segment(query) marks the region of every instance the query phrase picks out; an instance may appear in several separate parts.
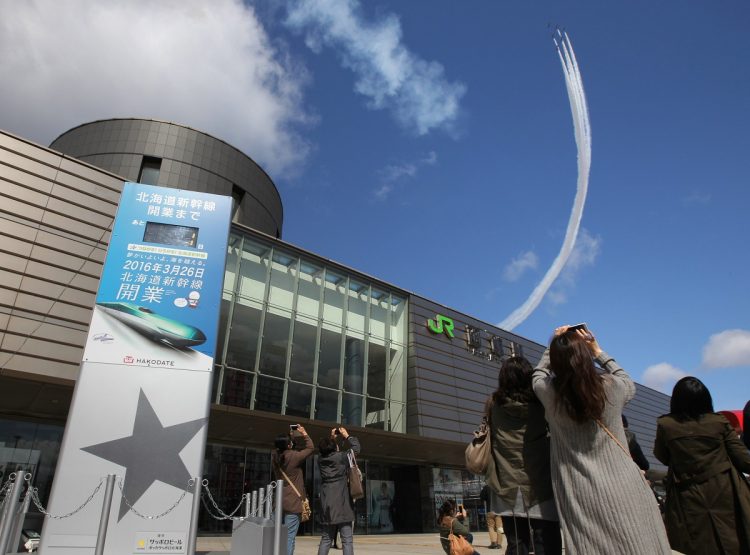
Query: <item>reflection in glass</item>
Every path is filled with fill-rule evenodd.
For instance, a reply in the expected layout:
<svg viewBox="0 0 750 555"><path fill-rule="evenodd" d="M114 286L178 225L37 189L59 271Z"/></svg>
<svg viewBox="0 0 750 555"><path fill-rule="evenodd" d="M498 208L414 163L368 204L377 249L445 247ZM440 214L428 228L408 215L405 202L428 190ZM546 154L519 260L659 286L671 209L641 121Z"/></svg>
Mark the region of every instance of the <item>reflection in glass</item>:
<svg viewBox="0 0 750 555"><path fill-rule="evenodd" d="M404 433L406 432L405 405L404 403L391 402L389 407L390 415L390 431Z"/></svg>
<svg viewBox="0 0 750 555"><path fill-rule="evenodd" d="M255 409L265 411L277 413L281 413L284 387L284 381L266 376L258 375L258 384L256 390Z"/></svg>
<svg viewBox="0 0 750 555"><path fill-rule="evenodd" d="M344 378L343 387L345 391L361 394L363 387L365 344L363 337L352 337L347 335L345 342Z"/></svg>
<svg viewBox="0 0 750 555"><path fill-rule="evenodd" d="M317 319L319 317L322 277L323 270L319 267L308 263L302 259L300 266L297 306L297 313Z"/></svg>
<svg viewBox="0 0 750 555"><path fill-rule="evenodd" d="M306 418L310 417L312 386L301 384L289 381L288 386L286 404L286 410L285 414Z"/></svg>
<svg viewBox="0 0 750 555"><path fill-rule="evenodd" d="M228 322L230 302L226 299L222 299L220 305L220 314L218 326L218 333L214 358L216 362L223 360L223 352L225 343L227 326Z"/></svg>
<svg viewBox="0 0 750 555"><path fill-rule="evenodd" d="M267 311L264 325L259 370L263 374L280 377L285 377L285 372L286 354L289 338L290 315L287 313L280 315L274 313Z"/></svg>
<svg viewBox="0 0 750 555"><path fill-rule="evenodd" d="M268 261L269 248L263 246L246 239L243 246L242 258L240 262L239 279L239 285L237 289L237 294L241 296L248 297L262 301L264 298Z"/></svg>
<svg viewBox="0 0 750 555"><path fill-rule="evenodd" d="M324 327L321 332L320 352L317 379L317 384L326 387L337 389L339 388L339 384L341 345L341 336L340 332L327 329Z"/></svg>
<svg viewBox="0 0 750 555"><path fill-rule="evenodd" d="M390 339L395 342L402 344L406 342L405 335L406 326L407 302L394 295L391 300L391 326Z"/></svg>
<svg viewBox="0 0 750 555"><path fill-rule="evenodd" d="M275 250L273 260L271 273L269 297L269 303L274 306L288 310L292 309L295 278L291 268L296 267L296 260Z"/></svg>
<svg viewBox="0 0 750 555"><path fill-rule="evenodd" d="M347 425L362 426L362 410L363 398L362 396L345 393L342 400L342 423Z"/></svg>
<svg viewBox="0 0 750 555"><path fill-rule="evenodd" d="M255 374L253 373L225 368L224 371L223 385L221 397L221 403L227 405L248 408L250 407L253 381Z"/></svg>
<svg viewBox="0 0 750 555"><path fill-rule="evenodd" d="M317 322L298 315L294 325L293 340L290 365L290 378L294 380L312 383L315 360L315 355L317 335Z"/></svg>
<svg viewBox="0 0 750 555"><path fill-rule="evenodd" d="M401 402L405 402L405 365L406 363L404 354L406 349L402 346L396 345L392 345L390 352L390 362L388 374L388 395L391 400Z"/></svg>
<svg viewBox="0 0 750 555"><path fill-rule="evenodd" d="M329 270L326 269L325 276L323 319L326 322L340 326L343 322L343 316L346 288L346 278Z"/></svg>
<svg viewBox="0 0 750 555"><path fill-rule="evenodd" d="M315 414L314 418L318 420L328 421L334 423L339 422L338 409L338 392L334 390L330 390L319 387L316 390Z"/></svg>
<svg viewBox="0 0 750 555"><path fill-rule="evenodd" d="M353 280L350 280L349 287L349 292L347 312L347 329L357 332L363 333L366 331L365 328L367 309L368 288L364 285Z"/></svg>
<svg viewBox="0 0 750 555"><path fill-rule="evenodd" d="M230 292L234 290L237 270L237 265L239 257L239 247L241 243L241 238L233 234L229 238L225 269L224 290Z"/></svg>
<svg viewBox="0 0 750 555"><path fill-rule="evenodd" d="M369 344L368 376L367 383L367 395L385 399L386 395L385 379L386 373L386 351L385 346L372 339Z"/></svg>
<svg viewBox="0 0 750 555"><path fill-rule="evenodd" d="M388 294L373 288L371 296L370 313L370 335L382 339L386 339L386 325L388 314Z"/></svg>
<svg viewBox="0 0 750 555"><path fill-rule="evenodd" d="M367 412L366 417L365 426L369 428L381 429L385 429L385 401L381 399L368 398L366 408Z"/></svg>
<svg viewBox="0 0 750 555"><path fill-rule="evenodd" d="M254 370L256 359L261 312L260 305L249 301L240 299L235 304L226 356L226 364L233 367Z"/></svg>

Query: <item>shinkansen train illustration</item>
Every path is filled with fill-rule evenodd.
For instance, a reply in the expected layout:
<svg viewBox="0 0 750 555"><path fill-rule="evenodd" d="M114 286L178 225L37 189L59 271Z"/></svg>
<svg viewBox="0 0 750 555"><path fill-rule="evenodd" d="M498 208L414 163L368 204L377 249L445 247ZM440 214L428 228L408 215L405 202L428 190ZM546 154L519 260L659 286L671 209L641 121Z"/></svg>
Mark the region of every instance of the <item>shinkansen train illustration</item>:
<svg viewBox="0 0 750 555"><path fill-rule="evenodd" d="M179 348L185 348L200 345L206 341L206 335L198 328L158 314L149 308L129 303L117 302L102 302L97 304L105 313L120 321L141 334L156 342Z"/></svg>

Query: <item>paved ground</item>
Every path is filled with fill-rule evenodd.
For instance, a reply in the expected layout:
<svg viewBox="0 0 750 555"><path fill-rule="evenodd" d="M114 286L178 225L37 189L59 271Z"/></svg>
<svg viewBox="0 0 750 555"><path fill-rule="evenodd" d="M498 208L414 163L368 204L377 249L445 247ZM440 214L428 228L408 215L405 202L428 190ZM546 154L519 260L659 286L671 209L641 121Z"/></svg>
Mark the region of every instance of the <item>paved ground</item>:
<svg viewBox="0 0 750 555"><path fill-rule="evenodd" d="M428 534L390 535L354 535L354 550L356 555L369 554L407 555L422 554L442 555L443 551L440 546L438 533ZM231 548L231 537L199 537L197 544L198 552L207 555L227 555ZM294 555L316 555L320 536L298 536ZM475 547L482 555L503 554L505 550L488 550L489 542L487 533L475 533ZM342 554L341 550L332 549L329 554L333 555Z"/></svg>

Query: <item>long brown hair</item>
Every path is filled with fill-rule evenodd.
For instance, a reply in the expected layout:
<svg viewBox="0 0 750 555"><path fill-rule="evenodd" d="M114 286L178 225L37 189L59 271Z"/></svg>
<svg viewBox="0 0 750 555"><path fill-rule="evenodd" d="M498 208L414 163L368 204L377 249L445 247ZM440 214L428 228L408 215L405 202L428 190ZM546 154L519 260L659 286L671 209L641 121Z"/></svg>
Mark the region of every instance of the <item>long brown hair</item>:
<svg viewBox="0 0 750 555"><path fill-rule="evenodd" d="M532 388L532 378L533 368L529 361L523 357L517 356L508 358L504 361L498 374L498 387L492 396L492 401L498 405L504 405L510 400L516 401L522 403L529 403L537 400Z"/></svg>
<svg viewBox="0 0 750 555"><path fill-rule="evenodd" d="M597 372L593 362L591 350L585 342L576 332L572 330L553 338L550 344L550 365L555 377L552 383L557 395L557 402L564 410L570 418L579 423L599 419L604 411L606 396L602 377Z"/></svg>

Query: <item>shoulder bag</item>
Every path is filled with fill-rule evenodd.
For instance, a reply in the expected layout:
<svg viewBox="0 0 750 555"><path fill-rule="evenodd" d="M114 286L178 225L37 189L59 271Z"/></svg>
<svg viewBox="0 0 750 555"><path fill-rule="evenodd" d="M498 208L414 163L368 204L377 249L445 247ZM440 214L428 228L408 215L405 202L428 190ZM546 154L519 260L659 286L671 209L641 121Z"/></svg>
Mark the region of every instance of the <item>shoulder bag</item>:
<svg viewBox="0 0 750 555"><path fill-rule="evenodd" d="M349 490L352 500L355 501L364 497L364 490L362 482L362 474L357 464L354 452L350 449L347 453L348 463L348 482Z"/></svg>
<svg viewBox="0 0 750 555"><path fill-rule="evenodd" d="M450 546L449 551L450 555L473 555L474 549L464 536L453 534L453 525L456 519L454 518L451 522L451 526L448 538Z"/></svg>
<svg viewBox="0 0 750 555"><path fill-rule="evenodd" d="M309 520L312 514L311 507L309 501L305 495L304 499L301 494L278 463L276 465L286 481L292 488L296 495L301 499L302 503L302 510L300 518L301 522L305 522Z"/></svg>
<svg viewBox="0 0 750 555"><path fill-rule="evenodd" d="M490 464L491 454L491 442L489 438L489 428L487 416L484 416L478 429L474 431L474 437L465 450L465 466L471 473L482 475L486 474Z"/></svg>

